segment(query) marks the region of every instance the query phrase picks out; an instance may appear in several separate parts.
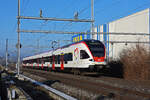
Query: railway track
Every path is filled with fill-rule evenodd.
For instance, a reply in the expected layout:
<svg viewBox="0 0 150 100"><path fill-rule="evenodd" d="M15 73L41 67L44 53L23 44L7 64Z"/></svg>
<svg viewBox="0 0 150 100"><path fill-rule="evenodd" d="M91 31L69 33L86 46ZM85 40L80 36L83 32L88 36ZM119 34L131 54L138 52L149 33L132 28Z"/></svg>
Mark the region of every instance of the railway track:
<svg viewBox="0 0 150 100"><path fill-rule="evenodd" d="M101 95L110 96L116 100L145 100L150 99L150 88L149 83L146 83L143 87L143 83L135 83L130 81L126 81L122 79L103 77L97 78L81 76L77 76L68 74L58 73L54 73L45 71L30 69L23 69L24 72L27 72L33 75L46 78L48 80L53 80L58 81L66 85L73 86L71 87L76 87L86 91L89 91L95 94Z"/></svg>

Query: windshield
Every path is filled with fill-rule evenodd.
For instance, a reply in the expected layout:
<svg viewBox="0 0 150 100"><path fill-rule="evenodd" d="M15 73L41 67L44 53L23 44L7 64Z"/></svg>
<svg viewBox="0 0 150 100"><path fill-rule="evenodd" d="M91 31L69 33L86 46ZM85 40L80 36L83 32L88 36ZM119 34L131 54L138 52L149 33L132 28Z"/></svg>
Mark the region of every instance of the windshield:
<svg viewBox="0 0 150 100"><path fill-rule="evenodd" d="M105 55L105 50L104 46L100 41L94 40L89 40L91 41L86 41L86 43L88 46L91 52L94 57L104 57Z"/></svg>

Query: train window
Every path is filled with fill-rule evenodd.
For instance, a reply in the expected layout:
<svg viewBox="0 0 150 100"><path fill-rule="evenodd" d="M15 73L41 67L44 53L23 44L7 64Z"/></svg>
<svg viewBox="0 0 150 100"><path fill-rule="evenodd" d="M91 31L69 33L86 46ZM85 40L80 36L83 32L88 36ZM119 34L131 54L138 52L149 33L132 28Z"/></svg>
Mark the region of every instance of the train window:
<svg viewBox="0 0 150 100"><path fill-rule="evenodd" d="M28 60L28 63L30 63L30 60Z"/></svg>
<svg viewBox="0 0 150 100"><path fill-rule="evenodd" d="M60 58L61 56L59 54L57 58L58 64L60 64Z"/></svg>
<svg viewBox="0 0 150 100"><path fill-rule="evenodd" d="M29 63L29 60L25 61L28 63Z"/></svg>
<svg viewBox="0 0 150 100"><path fill-rule="evenodd" d="M67 64L68 56L68 54L64 54L64 60L65 64Z"/></svg>
<svg viewBox="0 0 150 100"><path fill-rule="evenodd" d="M28 61L30 62L30 65L32 63L32 59Z"/></svg>
<svg viewBox="0 0 150 100"><path fill-rule="evenodd" d="M55 63L56 65L58 61L56 60L58 60L58 56L56 54L55 56Z"/></svg>
<svg viewBox="0 0 150 100"><path fill-rule="evenodd" d="M32 64L33 62L32 58L31 60L30 60Z"/></svg>
<svg viewBox="0 0 150 100"><path fill-rule="evenodd" d="M30 60L28 60L28 63L30 63Z"/></svg>
<svg viewBox="0 0 150 100"><path fill-rule="evenodd" d="M47 58L45 56L43 59L44 64L46 61L47 63Z"/></svg>
<svg viewBox="0 0 150 100"><path fill-rule="evenodd" d="M52 64L53 59L51 55L49 58L50 65L51 64Z"/></svg>
<svg viewBox="0 0 150 100"><path fill-rule="evenodd" d="M105 55L105 49L104 44L99 41L86 41L87 44L91 52L94 57L104 57Z"/></svg>
<svg viewBox="0 0 150 100"><path fill-rule="evenodd" d="M36 59L34 59L33 58L32 63L36 63Z"/></svg>
<svg viewBox="0 0 150 100"><path fill-rule="evenodd" d="M32 62L32 60L29 60L30 65Z"/></svg>
<svg viewBox="0 0 150 100"><path fill-rule="evenodd" d="M32 62L32 58L30 61L30 65Z"/></svg>
<svg viewBox="0 0 150 100"><path fill-rule="evenodd" d="M35 59L35 63L37 63L37 59Z"/></svg>
<svg viewBox="0 0 150 100"><path fill-rule="evenodd" d="M42 58L39 58L39 64L43 63L42 62Z"/></svg>
<svg viewBox="0 0 150 100"><path fill-rule="evenodd" d="M25 60L22 62L25 64L28 62Z"/></svg>
<svg viewBox="0 0 150 100"><path fill-rule="evenodd" d="M49 62L50 61L50 57L45 57L43 58L44 62Z"/></svg>
<svg viewBox="0 0 150 100"><path fill-rule="evenodd" d="M80 59L85 59L89 58L89 56L85 50L80 50Z"/></svg>
<svg viewBox="0 0 150 100"><path fill-rule="evenodd" d="M72 61L73 60L72 57L73 57L71 52L70 54L69 52L68 57L68 61Z"/></svg>
<svg viewBox="0 0 150 100"><path fill-rule="evenodd" d="M39 59L40 58L36 59L38 64L39 64Z"/></svg>
<svg viewBox="0 0 150 100"><path fill-rule="evenodd" d="M41 63L44 64L44 58L42 56L41 61Z"/></svg>
<svg viewBox="0 0 150 100"><path fill-rule="evenodd" d="M65 54L64 57L64 61L72 61L73 60L73 56L72 53L67 53L69 54Z"/></svg>

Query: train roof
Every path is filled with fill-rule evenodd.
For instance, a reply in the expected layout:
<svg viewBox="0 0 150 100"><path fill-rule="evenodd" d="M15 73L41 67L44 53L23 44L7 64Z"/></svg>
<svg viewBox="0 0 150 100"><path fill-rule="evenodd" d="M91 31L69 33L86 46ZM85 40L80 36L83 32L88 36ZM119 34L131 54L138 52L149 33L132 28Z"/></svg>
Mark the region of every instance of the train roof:
<svg viewBox="0 0 150 100"><path fill-rule="evenodd" d="M55 49L54 50L57 50L57 49L63 49L63 48L66 48L73 45L78 44L78 43L85 42L85 43L89 43L89 42L100 42L99 40L94 40L94 39L86 39L78 42L72 43ZM53 51L53 50L49 50L49 51L42 52L35 55L29 56L24 58L28 58L29 57L30 58L30 57L40 56L41 54L45 54L47 53ZM102 43L102 42L101 42Z"/></svg>
<svg viewBox="0 0 150 100"><path fill-rule="evenodd" d="M86 42L87 44L88 42L100 42L99 40L94 40L94 39L86 39L78 42L75 42L75 43L69 44L59 48L65 48L75 44L77 44L82 42ZM102 43L102 42L101 43Z"/></svg>

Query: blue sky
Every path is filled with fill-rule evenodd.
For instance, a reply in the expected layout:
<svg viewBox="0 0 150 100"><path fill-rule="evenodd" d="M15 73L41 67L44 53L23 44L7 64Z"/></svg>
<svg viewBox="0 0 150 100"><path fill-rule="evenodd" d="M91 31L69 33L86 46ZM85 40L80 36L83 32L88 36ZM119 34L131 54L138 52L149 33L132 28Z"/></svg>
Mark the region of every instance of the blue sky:
<svg viewBox="0 0 150 100"><path fill-rule="evenodd" d="M24 16L33 16L38 17L40 9L42 9L44 18L45 17L67 18L73 18L75 12L79 12L79 18L82 19L90 19L91 15L91 7L90 9L91 0L20 0L21 2L21 15ZM150 1L148 0L94 0L94 10L95 22L95 26L107 23L116 20L120 18L145 9L150 7ZM5 49L5 41L7 37L9 40L9 52L14 54L13 55L15 56L16 52L15 44L17 43L17 18L16 20L17 12L17 4L18 0L1 0L0 7L0 38L1 36L0 45L0 55L4 55ZM21 50L21 55L31 55L34 53L49 50L51 46L51 41L56 40L71 40L72 35L48 34L50 35L41 34L21 33L21 42L23 46ZM77 32L89 30L91 25L89 24L91 23L81 23L61 22L47 21L27 20L21 20L21 29L36 30L45 30L66 31L73 31ZM38 40L40 45L44 47L38 50L35 48L38 44ZM62 44L66 44L69 43L65 41L61 41ZM47 48L43 48L46 47L47 45Z"/></svg>

